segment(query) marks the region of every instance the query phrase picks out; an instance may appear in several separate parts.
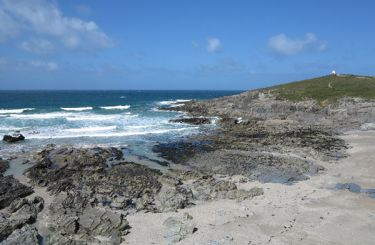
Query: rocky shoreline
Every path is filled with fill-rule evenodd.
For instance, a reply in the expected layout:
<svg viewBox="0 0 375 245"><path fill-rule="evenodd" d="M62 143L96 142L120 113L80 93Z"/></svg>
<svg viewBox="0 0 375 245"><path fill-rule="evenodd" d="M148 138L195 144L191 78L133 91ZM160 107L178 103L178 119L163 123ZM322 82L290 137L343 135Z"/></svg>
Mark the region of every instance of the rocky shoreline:
<svg viewBox="0 0 375 245"><path fill-rule="evenodd" d="M354 129L359 129L361 125L375 121L374 102L368 100L344 98L337 103L325 106L313 101L293 102L280 99L269 91L258 90L247 92L237 95L206 101L189 101L178 107L162 108L166 110L176 110L186 112L191 116L192 123L205 122L214 117L219 117L219 128L210 134L198 135L182 141L156 145L153 150L164 158L176 163L187 165L201 172L232 175L241 174L252 180L264 182L277 182L286 183L306 179L310 176L324 170L319 161L335 162L346 156L346 143L339 137L343 132Z"/></svg>
<svg viewBox="0 0 375 245"><path fill-rule="evenodd" d="M35 155L25 173L28 183L21 183L12 176L0 176L1 187L0 194L1 213L0 230L0 236L1 244L38 244L41 240L45 244L80 244L84 243L107 244L120 244L125 238L132 226L126 220L127 216L137 212L151 212L156 213L174 211L188 207L204 201L222 199L245 200L264 193L260 187L247 190L238 189L234 183L211 175L205 175L196 171L191 171L172 169L164 173L133 162L125 162L122 158L122 152L115 148L87 148L57 147L52 145ZM43 208L46 209L46 235L42 237L38 232L35 225L39 213ZM50 205L43 207L43 198L39 196L32 198L33 188L44 188L52 200Z"/></svg>
<svg viewBox="0 0 375 245"><path fill-rule="evenodd" d="M122 150L114 148L79 148L49 145L43 150L34 154L28 159L28 167L24 174L27 181L21 181L17 176L7 175L7 169L14 161L0 160L0 244L119 244L126 241L126 236L137 227L128 222L128 217L137 213L161 213L177 211L214 200L235 200L239 202L263 195L264 191L262 187L241 188L241 183L251 182L258 183L279 183L291 185L299 181L304 181L326 169L321 163L334 163L347 156L345 141L339 137L342 132L375 121L373 110L375 105L374 101L343 99L334 105L322 106L313 101L293 102L282 100L272 94L262 90L258 90L208 101L192 101L183 103L177 107L161 108L165 110L177 110L187 112L191 118L177 119L173 123L189 123L197 125L210 123L212 117L219 117L219 126L214 132L192 136L182 141L156 144L153 150L168 161L185 167L181 169L172 168L163 162L164 171L156 170L135 162L125 161ZM171 217L165 220L166 231L164 237L167 244L175 243L196 232L200 228L195 226L190 215L186 213L178 219ZM43 219L45 231L38 230L40 212L44 212ZM48 196L37 196L33 193L36 188L42 188ZM240 181L234 181L232 177L241 175ZM45 206L45 198L52 199Z"/></svg>

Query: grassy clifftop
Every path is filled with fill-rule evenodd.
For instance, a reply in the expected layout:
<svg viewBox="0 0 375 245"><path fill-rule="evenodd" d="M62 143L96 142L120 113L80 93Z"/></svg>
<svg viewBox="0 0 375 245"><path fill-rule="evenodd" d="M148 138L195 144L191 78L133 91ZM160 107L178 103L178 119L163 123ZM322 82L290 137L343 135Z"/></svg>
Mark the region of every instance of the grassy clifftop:
<svg viewBox="0 0 375 245"><path fill-rule="evenodd" d="M309 99L313 99L320 102L329 101L333 102L343 97L358 97L368 99L375 99L375 77L348 75L336 75L338 76L328 75L330 76L325 76L291 83L280 85L269 88L272 92L277 94L281 98L293 101L299 101Z"/></svg>

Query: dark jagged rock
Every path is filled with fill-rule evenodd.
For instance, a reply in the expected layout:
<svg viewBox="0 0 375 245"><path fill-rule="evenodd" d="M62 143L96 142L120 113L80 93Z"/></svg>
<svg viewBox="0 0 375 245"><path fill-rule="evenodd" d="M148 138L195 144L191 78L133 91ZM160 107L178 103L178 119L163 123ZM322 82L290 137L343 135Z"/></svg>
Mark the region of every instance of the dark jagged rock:
<svg viewBox="0 0 375 245"><path fill-rule="evenodd" d="M113 149L107 148L80 149L70 148L58 148L51 146L39 153L35 160L35 165L25 172L33 184L44 186L56 196L48 211L49 220L47 242L53 244L75 244L85 242L101 244L100 236L110 244L118 244L122 242L122 236L126 235L130 227L126 220L126 213L143 210L155 212L175 211L190 206L196 201L209 200L223 198L241 200L262 194L261 192L239 190L233 183L222 180L217 180L212 177L203 176L199 173L179 171L164 173L157 170L153 170L145 166L128 162L120 162L108 165L108 159L113 158ZM15 208L22 205L22 201L12 204ZM34 208L42 207L44 203L40 203Z"/></svg>
<svg viewBox="0 0 375 245"><path fill-rule="evenodd" d="M9 206L9 208L4 210L0 212L0 241L7 239L9 245L10 242L17 239L21 239L19 236L21 231L16 231L29 224L33 224L36 220L38 213L40 210L37 206L42 199L38 197L31 202L23 198L19 198L13 201ZM7 238L11 235L9 241ZM24 239L30 239L30 237L28 238L25 237ZM12 233L16 232L16 234Z"/></svg>
<svg viewBox="0 0 375 245"><path fill-rule="evenodd" d="M155 193L159 190L161 186L157 179L159 172L138 164L124 162L109 168L106 163L108 158L111 158L113 154L113 149L98 148L90 149L58 149L46 150L39 153L36 164L26 171L27 176L35 183L42 186L47 186L48 190L54 193L59 193L63 191L68 191L83 190L88 193L92 193L96 197L97 201L110 204L118 202L120 197L122 197L122 206L118 203L115 205L120 205L119 209L131 204L132 200L141 196L144 192Z"/></svg>
<svg viewBox="0 0 375 245"><path fill-rule="evenodd" d="M159 154L159 156L164 158L175 163L183 163L185 162L196 154L206 152L212 150L211 142L207 141L191 140L193 141L182 141L167 143L160 143L154 146L153 149L154 152Z"/></svg>
<svg viewBox="0 0 375 245"><path fill-rule="evenodd" d="M17 229L12 232L1 244L4 245L21 245L19 244L28 245L36 245L40 244L38 232L36 228L30 225L24 225L21 229Z"/></svg>
<svg viewBox="0 0 375 245"><path fill-rule="evenodd" d="M26 197L27 196L33 193L33 189L30 187L26 186L22 184L12 176L0 176L0 209L7 207L12 201L18 198Z"/></svg>
<svg viewBox="0 0 375 245"><path fill-rule="evenodd" d="M0 174L4 173L9 167L9 162L6 160L1 160L0 158Z"/></svg>
<svg viewBox="0 0 375 245"><path fill-rule="evenodd" d="M107 163L110 158L121 159L123 154L112 148L77 149L69 147L65 148L48 148L38 153L35 165L26 171L27 176L35 183L42 186L48 186L48 189L57 192L69 190L74 187L74 182L85 175L90 173L103 172L108 167Z"/></svg>
<svg viewBox="0 0 375 245"><path fill-rule="evenodd" d="M208 118L198 117L194 117L190 118L184 118L172 119L168 122L177 123L183 123L195 125L210 124L211 122L212 121Z"/></svg>
<svg viewBox="0 0 375 245"><path fill-rule="evenodd" d="M192 101L180 106L179 110L187 112L193 117L200 116L208 117L217 116L222 117L219 121L220 128L210 134L200 135L194 135L182 141L158 144L152 150L172 162L191 166L198 170L208 174L213 173L234 175L243 174L251 179L255 179L265 182L280 182L285 183L304 180L324 169L317 164L317 160L334 161L346 156L345 152L346 148L345 142L336 136L337 129L332 126L338 124L345 128L348 124L339 121L341 117L335 111L324 108L311 101L303 102L278 101L275 97L260 90L217 99L204 101ZM289 152L297 152L293 157ZM330 119L330 113L334 116Z"/></svg>
<svg viewBox="0 0 375 245"><path fill-rule="evenodd" d="M68 192L60 192L51 205L49 210L50 220L51 221L48 227L50 232L46 239L48 244L120 244L122 236L126 235L130 227L123 214L114 212L107 207L98 207L94 205L95 201L92 198L90 194L82 192L72 191ZM101 241L101 236L105 241Z"/></svg>
<svg viewBox="0 0 375 245"><path fill-rule="evenodd" d="M25 137L21 134L14 134L12 135L4 135L3 137L3 141L7 142L8 143L14 143L16 142L25 140Z"/></svg>
<svg viewBox="0 0 375 245"><path fill-rule="evenodd" d="M72 148L59 148L51 147L38 154L35 165L25 172L34 184L45 186L50 191L58 196L50 207L49 216L52 221L48 227L49 233L48 241L52 244L62 244L79 243L85 241L101 244L97 236L101 236L109 240L111 244L120 244L122 236L126 234L129 228L123 210L155 210L154 199L161 187L159 180L160 172L135 163L120 162L114 165L107 166L108 159L114 158L122 159L114 156L114 150L110 148L76 149Z"/></svg>

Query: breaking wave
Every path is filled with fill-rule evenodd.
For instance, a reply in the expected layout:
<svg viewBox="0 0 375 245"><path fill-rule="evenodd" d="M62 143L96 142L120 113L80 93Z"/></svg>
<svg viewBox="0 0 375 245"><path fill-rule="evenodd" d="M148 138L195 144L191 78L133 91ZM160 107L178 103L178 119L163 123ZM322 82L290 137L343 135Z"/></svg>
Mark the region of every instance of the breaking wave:
<svg viewBox="0 0 375 245"><path fill-rule="evenodd" d="M31 120L48 119L63 118L73 114L70 113L62 112L53 112L49 113L31 114L10 114L10 118L15 118L20 119Z"/></svg>
<svg viewBox="0 0 375 245"><path fill-rule="evenodd" d="M85 134L62 135L30 135L26 138L33 139L53 139L70 138L91 137L114 137L135 136L139 135L158 134L162 134L172 132L177 132L195 129L199 127L186 127L186 128L164 129L159 129L144 131L128 131L112 132Z"/></svg>
<svg viewBox="0 0 375 245"><path fill-rule="evenodd" d="M69 111L84 111L91 110L94 108L92 107L83 107L69 108L61 107L62 110Z"/></svg>
<svg viewBox="0 0 375 245"><path fill-rule="evenodd" d="M33 108L23 108L21 109L0 109L0 114L20 114L24 112L25 111L30 111L35 109Z"/></svg>
<svg viewBox="0 0 375 245"><path fill-rule="evenodd" d="M171 105L178 106L175 104L187 102L192 100L188 99L178 99L176 100L172 100L160 101L159 104L162 105L166 105L173 106Z"/></svg>
<svg viewBox="0 0 375 245"><path fill-rule="evenodd" d="M94 126L92 127L76 128L66 129L63 131L76 133L85 132L92 132L105 131L109 131L114 130L118 127L114 126L104 126L102 127L98 126Z"/></svg>
<svg viewBox="0 0 375 245"><path fill-rule="evenodd" d="M129 109L130 107L130 105L119 105L117 106L104 106L100 107L101 109L110 110L122 110Z"/></svg>

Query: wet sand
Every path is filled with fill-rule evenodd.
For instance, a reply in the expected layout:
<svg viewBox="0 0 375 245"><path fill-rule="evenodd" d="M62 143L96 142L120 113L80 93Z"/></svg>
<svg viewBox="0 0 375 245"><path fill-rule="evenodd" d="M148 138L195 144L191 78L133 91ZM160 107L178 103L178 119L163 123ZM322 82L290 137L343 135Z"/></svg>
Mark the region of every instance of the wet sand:
<svg viewBox="0 0 375 245"><path fill-rule="evenodd" d="M375 199L366 194L352 192L348 190L335 190L336 183L355 183L366 189L375 189L375 131L353 131L341 136L351 146L348 150L349 157L336 162L319 162L326 168L325 172L312 177L308 180L295 183L291 185L272 183L249 182L241 183L241 176L232 177L240 188L248 189L255 186L264 188L264 195L240 202L232 200L218 200L204 203L175 212L159 213L137 213L126 218L132 227L131 233L126 236L124 244L167 244L164 238L165 230L163 223L168 217L176 216L187 211L192 217L198 230L177 244L208 244L212 245L225 244L374 244L375 238Z"/></svg>

